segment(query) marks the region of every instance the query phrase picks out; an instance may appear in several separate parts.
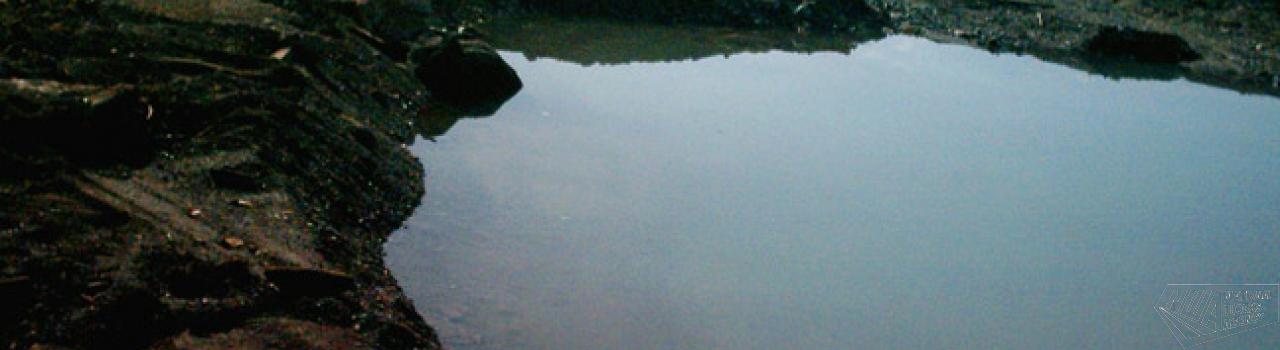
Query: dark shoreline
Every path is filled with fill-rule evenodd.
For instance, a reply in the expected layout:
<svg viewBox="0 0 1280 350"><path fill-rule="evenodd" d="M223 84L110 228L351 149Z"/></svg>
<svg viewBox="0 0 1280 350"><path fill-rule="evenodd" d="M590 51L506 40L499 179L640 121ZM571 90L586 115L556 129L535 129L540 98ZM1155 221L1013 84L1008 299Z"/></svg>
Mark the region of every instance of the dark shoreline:
<svg viewBox="0 0 1280 350"><path fill-rule="evenodd" d="M693 1L691 7L611 7L607 1L583 8L554 2L487 0L430 8L409 0L215 0L0 1L0 176L0 311L0 348L27 349L210 348L440 349L435 333L414 310L382 263L382 244L422 200L422 166L403 148L417 136L442 134L461 114L440 98L511 91L502 71L474 85L423 83L447 75L437 70L468 68L482 73L498 71L481 42L448 28L493 17L535 14L693 25L732 26L752 39L706 51L695 47L681 57L765 49L831 50L889 33L906 33L1003 52L1024 53L1113 78L1187 79L1244 92L1280 96L1280 4L1273 1L1226 1L1212 9L1186 1L1148 1L1146 7L1099 1L869 1L867 6L796 8L800 1L783 0L780 5L736 7L741 2ZM1159 65L1099 56L1084 44L1109 26L1176 35L1202 58ZM824 40L832 31L855 38L842 43ZM796 38L811 38L812 46L794 47ZM513 32L494 32L493 42Z"/></svg>
<svg viewBox="0 0 1280 350"><path fill-rule="evenodd" d="M710 25L758 32L759 42L725 48L724 43L705 43L720 55L736 50L758 50L768 47L800 51L847 51L854 45L841 46L828 38L833 35L856 43L893 34L917 35L937 42L963 44L998 53L1024 54L1112 78L1170 80L1179 78L1247 93L1280 96L1280 2L1255 0L1222 1L1211 4L1182 0L1127 2L1076 0L978 0L956 1L928 0L866 0L872 14L863 14L860 7L852 6L839 16L807 16L786 11L763 11L728 1L705 1L718 4L720 11L745 17L693 12L677 17L657 15L670 12L661 6L632 6L630 11L569 11L563 6L546 6L543 2L525 0L518 6L499 6L497 10L472 11L471 22L484 22L483 14L497 13L496 17L547 16L580 19L602 18L680 26ZM1179 42L1163 43L1145 36L1132 42L1120 42L1117 50L1100 49L1089 44L1107 36L1114 29L1168 37ZM1147 62L1147 56L1175 54L1189 47L1195 56L1169 61ZM811 47L795 47L792 42L795 37L818 45ZM778 7L787 9L805 1L780 1ZM777 32L790 32L794 38L782 39ZM751 21L762 13L771 20ZM507 39L500 35L492 39L499 42ZM551 57L575 59L550 53Z"/></svg>

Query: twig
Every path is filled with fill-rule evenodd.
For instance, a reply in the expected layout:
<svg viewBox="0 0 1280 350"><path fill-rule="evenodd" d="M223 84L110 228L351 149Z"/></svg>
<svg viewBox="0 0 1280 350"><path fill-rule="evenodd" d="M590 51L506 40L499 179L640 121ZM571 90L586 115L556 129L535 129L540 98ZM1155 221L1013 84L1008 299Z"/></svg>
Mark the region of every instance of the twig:
<svg viewBox="0 0 1280 350"><path fill-rule="evenodd" d="M256 70L240 69L226 66L194 58L172 57L159 57L152 60L162 63L188 65L197 66L217 71L230 73L235 75L261 77L270 75L271 69L260 69Z"/></svg>

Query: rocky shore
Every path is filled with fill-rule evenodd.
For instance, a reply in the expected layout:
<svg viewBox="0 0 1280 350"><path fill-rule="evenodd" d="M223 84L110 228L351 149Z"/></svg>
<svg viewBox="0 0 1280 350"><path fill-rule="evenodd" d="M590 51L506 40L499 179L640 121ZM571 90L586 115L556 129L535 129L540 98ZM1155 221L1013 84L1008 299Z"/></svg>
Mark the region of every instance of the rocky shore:
<svg viewBox="0 0 1280 350"><path fill-rule="evenodd" d="M382 263L382 244L422 199L422 167L404 148L419 135L438 135L462 114L487 113L521 86L518 79L472 31L458 28L501 16L542 15L617 19L671 24L781 29L801 38L838 33L866 39L901 32L1003 52L1023 53L1116 78L1171 79L1180 77L1250 93L1280 95L1280 3L1273 1L1065 1L993 0L749 1L329 0L0 0L0 259L0 349L365 349L439 349L438 337L414 310ZM774 34L743 49L760 50L785 41Z"/></svg>
<svg viewBox="0 0 1280 350"><path fill-rule="evenodd" d="M404 3L352 1L159 0L51 1L0 1L0 185L0 349L50 349L223 348L254 349L441 348L434 333L415 312L381 262L382 243L421 200L422 168L403 147L427 126L449 117L438 90L463 89L470 96L514 92L518 82L481 62L458 58L472 48L431 29L432 22L408 20L403 16L430 17ZM483 89L457 84L433 68L459 69L478 64L477 70L494 72Z"/></svg>
<svg viewBox="0 0 1280 350"><path fill-rule="evenodd" d="M1025 54L1113 78L1170 80L1180 78L1244 92L1280 96L1280 1L1268 0L1195 1L1191 0L903 0L817 1L811 0L741 1L715 0L689 1L698 5L674 6L663 2L593 1L593 6L569 6L562 2L530 0L489 0L484 4L503 3L499 6L462 6L463 19L483 23L483 16L542 15L565 16L573 18L605 18L666 24L727 26L745 29L785 29L802 38L838 34L864 40L891 34L919 35L939 42L964 44L1000 53ZM790 40L772 40L784 49ZM760 49L751 45L745 50Z"/></svg>

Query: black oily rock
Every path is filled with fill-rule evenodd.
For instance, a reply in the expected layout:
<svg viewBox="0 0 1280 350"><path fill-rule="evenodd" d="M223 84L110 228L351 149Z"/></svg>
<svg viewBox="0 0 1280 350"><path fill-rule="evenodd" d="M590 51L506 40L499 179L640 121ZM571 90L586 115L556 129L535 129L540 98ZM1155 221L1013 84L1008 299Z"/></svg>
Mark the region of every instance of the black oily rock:
<svg viewBox="0 0 1280 350"><path fill-rule="evenodd" d="M472 109L482 106L499 104L513 96L523 87L523 83L513 69L490 47L480 42L452 36L445 39L439 44L417 50L411 58L417 65L416 75L435 96L465 109Z"/></svg>
<svg viewBox="0 0 1280 350"><path fill-rule="evenodd" d="M1171 34L1108 26L1103 28L1085 43L1085 50L1093 54L1113 57L1133 59L1140 62L1172 64L1200 59L1201 55L1191 48L1189 44L1182 38Z"/></svg>

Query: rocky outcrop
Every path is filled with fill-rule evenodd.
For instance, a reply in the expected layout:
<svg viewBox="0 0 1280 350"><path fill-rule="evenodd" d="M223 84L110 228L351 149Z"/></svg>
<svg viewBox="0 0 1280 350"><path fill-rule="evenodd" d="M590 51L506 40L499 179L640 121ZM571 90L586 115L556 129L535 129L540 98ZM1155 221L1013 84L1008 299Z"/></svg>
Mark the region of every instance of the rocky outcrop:
<svg viewBox="0 0 1280 350"><path fill-rule="evenodd" d="M1240 0L1205 1L1175 0L1131 1L1092 1L1070 0L1048 1L996 0L968 1L924 0L866 0L890 19L888 27L892 32L924 36L938 41L964 43L993 51L1026 54L1114 78L1137 79L1168 79L1181 78L1240 91L1280 96L1280 35L1280 3L1272 1Z"/></svg>
<svg viewBox="0 0 1280 350"><path fill-rule="evenodd" d="M437 37L434 42L419 49L411 55L411 59L416 65L415 74L436 96L457 106L467 114L490 115L503 103L521 89L523 85L515 71L499 56L495 50L479 40L462 38L456 34L442 37Z"/></svg>
<svg viewBox="0 0 1280 350"><path fill-rule="evenodd" d="M382 263L382 243L420 201L423 168L403 147L415 139L415 120L457 118L431 113L454 85L429 88L407 62L407 54L438 36L430 13L402 11L412 3L392 0L37 0L0 3L0 227L0 349L222 349L227 348L440 349L433 330L416 314ZM478 72L499 67L501 62L488 61ZM458 63L434 59L429 65Z"/></svg>
<svg viewBox="0 0 1280 350"><path fill-rule="evenodd" d="M1172 64L1200 59L1201 55L1194 51L1185 40L1175 35L1170 34L1107 26L1098 31L1094 36L1084 43L1084 49L1093 54L1129 59L1147 63Z"/></svg>
<svg viewBox="0 0 1280 350"><path fill-rule="evenodd" d="M472 5L476 3L487 3L494 7L546 14L573 16L600 17L624 20L633 20L669 24L693 24L750 27L786 28L821 32L836 31L848 31L852 29L878 29L883 16L862 0L666 0L644 1L612 0L483 0L467 2Z"/></svg>

